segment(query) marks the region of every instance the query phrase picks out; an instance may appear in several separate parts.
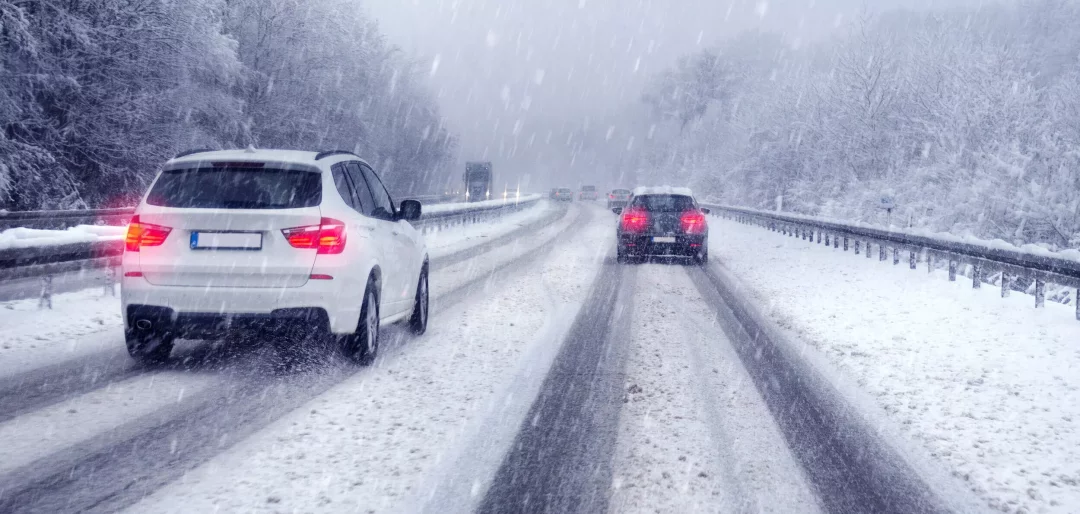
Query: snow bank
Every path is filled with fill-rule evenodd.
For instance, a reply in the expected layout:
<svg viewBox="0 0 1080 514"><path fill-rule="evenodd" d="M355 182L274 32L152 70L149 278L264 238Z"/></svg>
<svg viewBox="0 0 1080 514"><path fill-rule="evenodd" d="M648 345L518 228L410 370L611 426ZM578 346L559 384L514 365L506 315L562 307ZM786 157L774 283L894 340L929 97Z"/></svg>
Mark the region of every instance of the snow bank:
<svg viewBox="0 0 1080 514"><path fill-rule="evenodd" d="M122 226L79 225L65 230L48 230L25 228L12 228L0 232L0 250L12 248L21 248L104 241L122 241L126 233L127 227Z"/></svg>
<svg viewBox="0 0 1080 514"><path fill-rule="evenodd" d="M1067 249L1059 251L1054 251L1042 245L1034 244L1015 245L1000 239L982 239L969 234L960 235L943 232L935 232L928 229L914 228L906 229L894 226L886 227L854 221L824 217L811 216L786 212L772 212L740 208L744 210L759 213L766 215L781 215L799 220L840 224L854 227L889 231L897 234L915 236L936 239L946 242L963 243L983 247L989 249L1017 252L1033 256L1055 258L1076 262L1080 262L1080 249Z"/></svg>
<svg viewBox="0 0 1080 514"><path fill-rule="evenodd" d="M957 476L992 508L1008 512L1074 512L1080 503L1080 402L1075 400L1080 384L1080 323L1074 320L1072 306L1048 303L1045 309L1034 309L1026 294L1001 299L996 288L972 289L969 281L948 282L941 271L909 270L906 265L897 266L753 227L717 219L713 220L710 252L745 284L769 316L790 335L816 349L839 373L836 382L855 381L874 401L866 413L897 429L908 443Z"/></svg>
<svg viewBox="0 0 1080 514"><path fill-rule="evenodd" d="M469 208L501 206L510 204L533 201L540 199L542 195L536 194L522 195L520 198L512 197L505 199L496 199L484 201L467 203L451 203L427 205L422 205L422 213L429 214L450 212Z"/></svg>

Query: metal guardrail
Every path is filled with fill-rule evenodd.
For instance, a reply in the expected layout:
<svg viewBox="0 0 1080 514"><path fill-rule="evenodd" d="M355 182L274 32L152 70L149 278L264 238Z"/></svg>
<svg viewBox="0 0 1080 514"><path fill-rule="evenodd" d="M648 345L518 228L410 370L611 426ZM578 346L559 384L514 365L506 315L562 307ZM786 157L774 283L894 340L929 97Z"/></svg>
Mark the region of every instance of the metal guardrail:
<svg viewBox="0 0 1080 514"><path fill-rule="evenodd" d="M898 265L901 260L900 252L907 252L909 268L915 270L919 262L925 262L929 273L934 270L936 262L947 262L949 280L954 282L960 265L971 265L972 288L979 289L992 273L1000 273L1001 297L1007 297L1019 278L1025 278L1034 282L1035 308L1044 307L1046 284L1051 283L1076 288L1076 318L1080 321L1080 262L1059 257L1039 255L967 242L962 242L871 227L864 227L807 217L715 204L701 204L717 215L741 223L758 226L776 232L847 251L853 246L855 256L861 253L872 259L872 245L877 245L879 261L886 261L891 253L893 264Z"/></svg>
<svg viewBox="0 0 1080 514"><path fill-rule="evenodd" d="M50 277L58 273L104 268L110 270L115 266L119 265L124 246L123 241L114 240L6 249L0 250L0 281L23 278L40 277L42 281L42 298L51 298ZM487 221L512 212L516 212L535 204L541 199L539 194L516 201L510 200L503 203L484 205L463 205L450 211L422 213L421 218L411 223L425 234L455 226ZM31 213L1 213L9 219L18 219L22 221L45 219L51 215L61 219L65 222L87 220L110 220L112 225L126 224L133 213L134 208L90 211L35 211ZM420 199L424 197L408 197L412 199Z"/></svg>

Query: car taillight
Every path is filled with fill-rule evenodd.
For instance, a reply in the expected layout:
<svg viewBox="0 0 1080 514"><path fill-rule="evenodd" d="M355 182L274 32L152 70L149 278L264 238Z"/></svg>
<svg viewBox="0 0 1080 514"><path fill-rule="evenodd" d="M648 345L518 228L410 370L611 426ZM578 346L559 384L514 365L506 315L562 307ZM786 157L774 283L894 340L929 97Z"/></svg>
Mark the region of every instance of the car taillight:
<svg viewBox="0 0 1080 514"><path fill-rule="evenodd" d="M644 232L647 228L649 221L648 213L643 209L635 208L623 212L621 222L624 231L631 232Z"/></svg>
<svg viewBox="0 0 1080 514"><path fill-rule="evenodd" d="M346 241L345 223L331 218L321 218L320 224L316 225L288 228L281 231L292 247L303 249L317 249L317 254L339 254L343 252Z"/></svg>
<svg viewBox="0 0 1080 514"><path fill-rule="evenodd" d="M704 215L699 211L688 211L682 214L681 219L681 226L684 233L691 234L699 234L704 233L706 226L706 220Z"/></svg>
<svg viewBox="0 0 1080 514"><path fill-rule="evenodd" d="M141 247L150 247L159 246L163 244L172 229L168 227L140 222L139 214L132 217L129 224L125 240L125 250L131 252L139 252Z"/></svg>

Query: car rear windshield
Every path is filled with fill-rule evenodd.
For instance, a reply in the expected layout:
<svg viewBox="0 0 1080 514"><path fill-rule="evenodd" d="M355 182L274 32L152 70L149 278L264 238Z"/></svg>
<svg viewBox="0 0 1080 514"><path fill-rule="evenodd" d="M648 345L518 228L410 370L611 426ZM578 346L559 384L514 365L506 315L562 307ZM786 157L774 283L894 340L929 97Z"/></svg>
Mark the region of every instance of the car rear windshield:
<svg viewBox="0 0 1080 514"><path fill-rule="evenodd" d="M568 188L561 188L557 191L560 193L566 193L573 192Z"/></svg>
<svg viewBox="0 0 1080 514"><path fill-rule="evenodd" d="M164 171L152 188L147 198L148 205L180 208L256 209L277 209L311 207L319 205L321 198L321 181L319 172L296 170L270 169L251 169L222 167L172 170Z"/></svg>
<svg viewBox="0 0 1080 514"><path fill-rule="evenodd" d="M626 194L630 194L631 192L630 190L624 189L616 189L611 192L614 194L621 194L619 195Z"/></svg>
<svg viewBox="0 0 1080 514"><path fill-rule="evenodd" d="M591 192L596 190L595 186L583 186L582 189L582 191L587 191Z"/></svg>
<svg viewBox="0 0 1080 514"><path fill-rule="evenodd" d="M680 212L695 209L694 201L691 197L682 195L666 195L658 194L656 195L647 195L639 196L634 199L633 206L638 207L643 207L647 210L653 212Z"/></svg>

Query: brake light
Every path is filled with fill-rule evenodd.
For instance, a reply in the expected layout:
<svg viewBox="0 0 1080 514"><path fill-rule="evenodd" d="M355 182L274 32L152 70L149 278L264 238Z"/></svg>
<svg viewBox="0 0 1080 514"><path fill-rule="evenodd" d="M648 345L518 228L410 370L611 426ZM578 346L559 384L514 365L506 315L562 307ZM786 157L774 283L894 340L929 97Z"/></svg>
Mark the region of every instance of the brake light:
<svg viewBox="0 0 1080 514"><path fill-rule="evenodd" d="M646 210L639 208L635 208L624 211L621 220L623 230L629 232L643 232L647 229L649 221L649 217Z"/></svg>
<svg viewBox="0 0 1080 514"><path fill-rule="evenodd" d="M704 215L699 211L694 210L683 213L681 217L681 226L684 233L691 234L697 234L704 233L706 226L706 220Z"/></svg>
<svg viewBox="0 0 1080 514"><path fill-rule="evenodd" d="M281 231L292 247L302 249L317 249L317 254L339 254L343 252L346 240L345 224L338 220L330 218L321 218L320 224L316 225L288 228Z"/></svg>
<svg viewBox="0 0 1080 514"><path fill-rule="evenodd" d="M131 252L139 252L141 247L153 247L162 245L171 231L170 227L144 223L140 221L139 215L134 215L129 224L125 240L125 250Z"/></svg>

